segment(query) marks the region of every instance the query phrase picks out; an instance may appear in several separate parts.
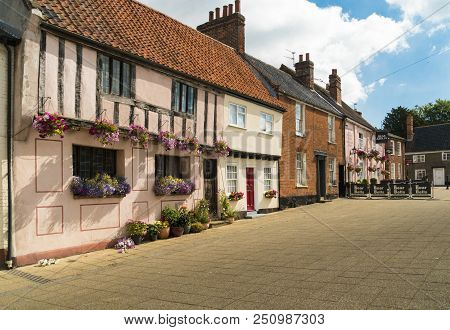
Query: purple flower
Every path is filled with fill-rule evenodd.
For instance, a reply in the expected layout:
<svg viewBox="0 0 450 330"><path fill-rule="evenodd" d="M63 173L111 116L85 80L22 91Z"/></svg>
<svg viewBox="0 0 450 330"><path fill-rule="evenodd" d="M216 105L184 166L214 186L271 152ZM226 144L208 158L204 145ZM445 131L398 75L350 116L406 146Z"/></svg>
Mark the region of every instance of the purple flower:
<svg viewBox="0 0 450 330"><path fill-rule="evenodd" d="M43 138L51 137L57 135L64 139L64 134L69 128L69 127L63 118L56 114L53 115L47 112L43 116L35 115L32 126L34 129L38 131L40 137Z"/></svg>

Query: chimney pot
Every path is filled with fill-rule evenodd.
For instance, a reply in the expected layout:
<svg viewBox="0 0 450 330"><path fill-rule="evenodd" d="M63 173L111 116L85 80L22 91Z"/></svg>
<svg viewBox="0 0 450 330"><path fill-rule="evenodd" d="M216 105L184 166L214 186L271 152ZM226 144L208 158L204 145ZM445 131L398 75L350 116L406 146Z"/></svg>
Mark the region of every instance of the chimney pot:
<svg viewBox="0 0 450 330"><path fill-rule="evenodd" d="M300 55L299 57L299 61L300 63L303 62L303 55Z"/></svg>
<svg viewBox="0 0 450 330"><path fill-rule="evenodd" d="M332 69L332 75L337 75L337 69Z"/></svg>
<svg viewBox="0 0 450 330"><path fill-rule="evenodd" d="M310 54L308 53L306 53L306 61L310 61Z"/></svg>
<svg viewBox="0 0 450 330"><path fill-rule="evenodd" d="M236 13L240 13L241 9L240 6L240 0L235 0L235 11Z"/></svg>
<svg viewBox="0 0 450 330"><path fill-rule="evenodd" d="M216 19L219 19L220 17L220 8L217 8L215 9L216 13Z"/></svg>
<svg viewBox="0 0 450 330"><path fill-rule="evenodd" d="M226 5L224 6L223 7L223 17L227 17L228 15L228 6Z"/></svg>
<svg viewBox="0 0 450 330"><path fill-rule="evenodd" d="M209 20L210 22L214 20L214 11L210 11L209 14Z"/></svg>
<svg viewBox="0 0 450 330"><path fill-rule="evenodd" d="M233 4L229 4L228 7L228 14L231 15L233 14L233 6L234 8Z"/></svg>
<svg viewBox="0 0 450 330"><path fill-rule="evenodd" d="M342 88L341 79L338 75L337 73L337 69L332 69L332 73L329 77L329 90L330 94L335 101L340 105L342 104Z"/></svg>

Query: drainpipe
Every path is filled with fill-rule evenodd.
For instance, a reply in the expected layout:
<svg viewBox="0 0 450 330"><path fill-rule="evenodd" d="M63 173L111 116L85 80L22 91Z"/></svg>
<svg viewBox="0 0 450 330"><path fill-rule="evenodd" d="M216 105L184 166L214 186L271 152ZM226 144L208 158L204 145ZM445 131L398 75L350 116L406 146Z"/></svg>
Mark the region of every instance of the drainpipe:
<svg viewBox="0 0 450 330"><path fill-rule="evenodd" d="M12 77L13 55L13 50L5 42L5 46L7 50L8 58L8 62L7 103L7 163L8 171L7 169L8 195L8 232L7 243L8 247L6 259L6 267L9 269L13 268L13 256L12 252L13 240L13 235L12 194L12 172L13 150L13 103L12 96L13 98L12 87Z"/></svg>
<svg viewBox="0 0 450 330"><path fill-rule="evenodd" d="M347 172L347 161L346 157L347 153L346 148L346 124L347 116L344 115L342 118L342 142L343 146L342 147L342 151L344 166L344 197L347 197L347 179L349 176Z"/></svg>
<svg viewBox="0 0 450 330"><path fill-rule="evenodd" d="M278 210L281 210L281 192L280 175L280 159L278 159L277 162L277 168L278 184L278 199L279 205Z"/></svg>

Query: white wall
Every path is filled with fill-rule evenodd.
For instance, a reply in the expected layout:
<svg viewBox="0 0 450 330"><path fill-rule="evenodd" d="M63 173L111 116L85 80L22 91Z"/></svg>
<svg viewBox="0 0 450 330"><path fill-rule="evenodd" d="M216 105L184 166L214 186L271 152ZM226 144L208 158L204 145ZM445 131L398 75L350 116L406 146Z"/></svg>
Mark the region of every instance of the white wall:
<svg viewBox="0 0 450 330"><path fill-rule="evenodd" d="M223 124L223 136L228 142L232 149L236 150L269 155L274 155L281 156L282 130L282 113L276 111L272 109L238 98L229 95L225 95ZM229 125L229 107L230 103L246 107L247 116L245 128L238 128ZM265 134L260 131L260 112L264 112L274 116L274 127L272 135Z"/></svg>
<svg viewBox="0 0 450 330"><path fill-rule="evenodd" d="M0 250L6 247L7 214L7 197L8 199L7 190L7 141L6 137L7 133L7 63L7 49L2 45L0 45Z"/></svg>

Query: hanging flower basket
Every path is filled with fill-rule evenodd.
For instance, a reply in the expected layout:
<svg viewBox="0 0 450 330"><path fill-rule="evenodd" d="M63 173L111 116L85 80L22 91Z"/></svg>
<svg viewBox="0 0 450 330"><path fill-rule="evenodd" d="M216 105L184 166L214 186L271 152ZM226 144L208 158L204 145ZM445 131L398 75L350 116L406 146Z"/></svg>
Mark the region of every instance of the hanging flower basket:
<svg viewBox="0 0 450 330"><path fill-rule="evenodd" d="M119 128L114 124L104 119L100 119L95 121L89 130L89 134L95 137L99 143L100 143L104 146L112 145L119 142Z"/></svg>
<svg viewBox="0 0 450 330"><path fill-rule="evenodd" d="M349 172L353 172L355 169L355 167L353 165L349 164L347 165L347 169Z"/></svg>
<svg viewBox="0 0 450 330"><path fill-rule="evenodd" d="M360 167L356 167L354 170L355 172L359 174L360 173L362 172L362 168Z"/></svg>
<svg viewBox="0 0 450 330"><path fill-rule="evenodd" d="M363 150L358 150L357 153L358 158L363 159L367 158L367 153Z"/></svg>
<svg viewBox="0 0 450 330"><path fill-rule="evenodd" d="M375 166L372 167L371 165L369 168L368 166L368 171L372 173L375 173L377 171L377 167Z"/></svg>
<svg viewBox="0 0 450 330"><path fill-rule="evenodd" d="M164 147L166 151L174 150L177 146L178 143L177 138L174 134L167 131L163 131L161 132L160 132L157 139L159 143L161 143Z"/></svg>
<svg viewBox="0 0 450 330"><path fill-rule="evenodd" d="M379 162L384 163L388 161L389 161L389 157L388 155L384 155L386 156L378 157L377 159Z"/></svg>
<svg viewBox="0 0 450 330"><path fill-rule="evenodd" d="M143 148L147 149L150 141L151 140L151 136L147 129L141 126L132 124L129 131L128 136L133 146L140 146Z"/></svg>
<svg viewBox="0 0 450 330"><path fill-rule="evenodd" d="M231 192L228 198L231 201L239 201L243 199L244 197L244 193L240 192Z"/></svg>
<svg viewBox="0 0 450 330"><path fill-rule="evenodd" d="M229 156L231 152L231 148L228 146L227 142L223 140L219 140L214 143L214 152L220 157L227 157Z"/></svg>
<svg viewBox="0 0 450 330"><path fill-rule="evenodd" d="M278 192L275 190L269 190L264 193L265 198L272 199L277 198Z"/></svg>
<svg viewBox="0 0 450 330"><path fill-rule="evenodd" d="M186 138L185 141L187 145L187 149L190 153L199 155L200 154L202 153L201 146L198 139L196 137L192 137L190 138Z"/></svg>
<svg viewBox="0 0 450 330"><path fill-rule="evenodd" d="M380 152L377 150L373 149L373 151L372 149L368 155L369 160L370 159L375 159L373 158L377 159L379 156Z"/></svg>
<svg viewBox="0 0 450 330"><path fill-rule="evenodd" d="M171 176L166 176L168 177L163 177L157 180L155 184L154 191L157 196L183 195L190 195L194 191L195 187L193 183L189 180L175 178Z"/></svg>
<svg viewBox="0 0 450 330"><path fill-rule="evenodd" d="M90 179L86 179L78 177L75 177L72 182L70 188L74 196L80 197L93 198L121 197L125 196L131 192L131 188L124 177L112 177L106 174L98 174L95 178Z"/></svg>
<svg viewBox="0 0 450 330"><path fill-rule="evenodd" d="M42 115L35 115L33 121L32 127L38 131L40 138L46 138L54 136L59 136L60 138L64 138L64 134L69 128L69 126L62 117L57 114L51 114L46 112Z"/></svg>
<svg viewBox="0 0 450 330"><path fill-rule="evenodd" d="M385 170L382 170L381 173L383 176L388 177L390 176L390 172Z"/></svg>

